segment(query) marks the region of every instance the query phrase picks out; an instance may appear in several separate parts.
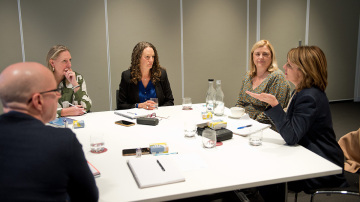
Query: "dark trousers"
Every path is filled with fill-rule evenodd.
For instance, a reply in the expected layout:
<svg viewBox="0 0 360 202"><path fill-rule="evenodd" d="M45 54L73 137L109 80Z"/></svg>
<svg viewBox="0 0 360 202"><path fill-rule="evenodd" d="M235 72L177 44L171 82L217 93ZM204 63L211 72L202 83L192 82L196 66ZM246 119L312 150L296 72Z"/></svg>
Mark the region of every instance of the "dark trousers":
<svg viewBox="0 0 360 202"><path fill-rule="evenodd" d="M258 187L259 192L261 196L264 200L266 202L275 202L273 201L280 202L285 202L286 200L286 183L282 183L278 184L269 185Z"/></svg>

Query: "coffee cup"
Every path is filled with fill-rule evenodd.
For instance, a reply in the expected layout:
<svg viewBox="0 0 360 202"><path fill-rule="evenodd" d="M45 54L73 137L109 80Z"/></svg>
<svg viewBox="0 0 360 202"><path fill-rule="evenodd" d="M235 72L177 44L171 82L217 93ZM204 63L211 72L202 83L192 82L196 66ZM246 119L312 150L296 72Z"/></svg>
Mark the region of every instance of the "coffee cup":
<svg viewBox="0 0 360 202"><path fill-rule="evenodd" d="M245 109L240 107L233 107L229 110L231 110L231 117L235 118L239 118L243 116L245 113Z"/></svg>

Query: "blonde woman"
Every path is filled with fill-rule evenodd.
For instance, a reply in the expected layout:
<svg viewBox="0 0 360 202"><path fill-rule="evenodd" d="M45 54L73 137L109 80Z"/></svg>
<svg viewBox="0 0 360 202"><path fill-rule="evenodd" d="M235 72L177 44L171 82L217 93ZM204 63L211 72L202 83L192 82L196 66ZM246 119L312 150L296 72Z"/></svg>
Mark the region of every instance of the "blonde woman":
<svg viewBox="0 0 360 202"><path fill-rule="evenodd" d="M82 115L90 111L91 105L92 103L86 89L86 84L84 79L82 75L72 70L71 58L70 50L66 46L62 45L56 45L51 48L48 53L46 60L48 68L52 71L55 77L58 87L61 91L61 97L58 101L58 105L57 116L77 116Z"/></svg>
<svg viewBox="0 0 360 202"><path fill-rule="evenodd" d="M236 106L244 108L251 118L258 121L263 123L272 124L272 129L275 129L275 127L269 119L264 113L265 110L269 105L265 102L260 101L246 94L246 91L257 93L268 93L274 95L279 101L282 107L286 107L288 103L290 96L290 86L286 80L283 72L279 70L277 64L274 49L270 42L267 40L261 40L254 44L251 51L250 62L250 70L246 74L242 82L242 84L236 105Z"/></svg>

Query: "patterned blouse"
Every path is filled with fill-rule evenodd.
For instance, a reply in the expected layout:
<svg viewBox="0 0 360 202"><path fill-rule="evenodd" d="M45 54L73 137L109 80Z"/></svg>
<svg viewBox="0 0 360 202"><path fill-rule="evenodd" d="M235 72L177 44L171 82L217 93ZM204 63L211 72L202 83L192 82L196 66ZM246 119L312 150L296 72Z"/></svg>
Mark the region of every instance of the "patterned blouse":
<svg viewBox="0 0 360 202"><path fill-rule="evenodd" d="M84 79L81 74L75 72L76 78L77 81L80 86L80 88L75 94L73 89L71 88L73 87L71 83L66 84L66 78L63 79L60 83L58 87L59 88L61 89L61 98L59 98L58 102L57 117L60 117L62 108L67 108L71 105L68 104L70 103L74 105L82 105L87 112L89 112L91 107L92 102L86 91L86 84Z"/></svg>
<svg viewBox="0 0 360 202"><path fill-rule="evenodd" d="M244 92L247 91L258 93L268 93L274 95L283 108L286 107L290 98L290 84L286 81L284 73L278 69L277 71L271 72L259 86L254 89L253 90L251 78L248 72L245 76L242 82L242 87L241 87L237 102L235 106L245 108L246 113L248 113L251 118L258 121L262 123L271 124L273 130L276 130L275 126L268 117L264 113L265 109L270 105L257 99L252 97Z"/></svg>

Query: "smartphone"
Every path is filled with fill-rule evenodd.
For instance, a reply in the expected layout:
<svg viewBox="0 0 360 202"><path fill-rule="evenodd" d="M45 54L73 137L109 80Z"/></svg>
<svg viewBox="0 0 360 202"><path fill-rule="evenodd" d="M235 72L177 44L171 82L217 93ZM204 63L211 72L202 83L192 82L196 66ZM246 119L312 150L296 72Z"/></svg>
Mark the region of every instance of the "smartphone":
<svg viewBox="0 0 360 202"><path fill-rule="evenodd" d="M128 121L124 120L118 120L120 121L116 121L115 124L116 124L128 127L131 126L135 125L135 123L133 122Z"/></svg>
<svg viewBox="0 0 360 202"><path fill-rule="evenodd" d="M122 154L123 152L123 156L129 156L136 155L136 148L132 149L123 149ZM150 154L150 148L141 148L142 154L142 155L146 154Z"/></svg>

